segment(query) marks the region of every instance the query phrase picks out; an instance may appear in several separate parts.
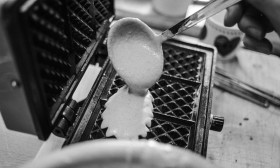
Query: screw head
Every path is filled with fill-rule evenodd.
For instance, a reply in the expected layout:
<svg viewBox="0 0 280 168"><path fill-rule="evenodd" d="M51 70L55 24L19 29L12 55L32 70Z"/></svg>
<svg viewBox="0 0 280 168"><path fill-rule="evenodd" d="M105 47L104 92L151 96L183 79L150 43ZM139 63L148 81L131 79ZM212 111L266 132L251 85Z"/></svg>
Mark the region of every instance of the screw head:
<svg viewBox="0 0 280 168"><path fill-rule="evenodd" d="M12 80L11 83L12 88L19 88L20 86L20 82L16 80Z"/></svg>

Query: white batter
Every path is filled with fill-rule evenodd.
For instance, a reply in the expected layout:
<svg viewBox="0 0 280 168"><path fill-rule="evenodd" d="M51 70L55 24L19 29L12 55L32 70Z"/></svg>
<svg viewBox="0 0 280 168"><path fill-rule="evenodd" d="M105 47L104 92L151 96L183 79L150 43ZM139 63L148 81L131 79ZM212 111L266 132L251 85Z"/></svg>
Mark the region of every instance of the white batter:
<svg viewBox="0 0 280 168"><path fill-rule="evenodd" d="M138 139L139 134L145 138L148 131L148 129L146 126L151 127L151 121L153 117L153 112L152 114L153 109L152 100L153 100L152 96L149 92L144 96L135 95L128 92L128 86L124 86L119 89L117 93L112 96L105 105L106 109L102 114L103 120L101 127L104 128L108 127L106 134L106 136L110 136L115 135L119 139Z"/></svg>
<svg viewBox="0 0 280 168"><path fill-rule="evenodd" d="M138 139L139 135L146 137L148 130L147 126L150 127L153 116L153 107L152 103L153 99L148 90L161 76L163 69L163 56L161 44L157 37L150 28L138 19L130 18L126 18L118 21L111 28L108 35L108 50L109 56L114 67L118 74L123 78L127 85L118 90L108 101L105 106L106 108L102 115L103 120L101 128L109 127L106 133L106 136L110 136L114 135L120 139Z"/></svg>
<svg viewBox="0 0 280 168"><path fill-rule="evenodd" d="M151 29L145 24L138 19L132 18L126 18L118 21L113 25L109 32L108 39L108 50L109 56L112 62L114 67L118 73L125 81L129 86L131 90L135 91L144 90L153 86L160 77L162 73L163 69L163 62L164 62L161 42Z"/></svg>

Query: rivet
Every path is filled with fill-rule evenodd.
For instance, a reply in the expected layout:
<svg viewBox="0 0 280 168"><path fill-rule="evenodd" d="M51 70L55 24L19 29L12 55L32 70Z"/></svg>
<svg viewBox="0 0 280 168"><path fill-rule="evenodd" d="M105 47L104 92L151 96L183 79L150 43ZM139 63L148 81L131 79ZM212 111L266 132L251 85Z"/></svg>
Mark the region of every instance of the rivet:
<svg viewBox="0 0 280 168"><path fill-rule="evenodd" d="M11 83L12 88L19 88L20 86L20 82L16 80L12 80Z"/></svg>

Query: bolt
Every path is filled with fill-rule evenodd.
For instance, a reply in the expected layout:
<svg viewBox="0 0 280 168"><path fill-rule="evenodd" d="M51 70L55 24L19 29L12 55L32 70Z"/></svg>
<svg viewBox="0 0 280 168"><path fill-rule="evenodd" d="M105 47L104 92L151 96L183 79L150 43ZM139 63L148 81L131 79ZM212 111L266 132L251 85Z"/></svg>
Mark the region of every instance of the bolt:
<svg viewBox="0 0 280 168"><path fill-rule="evenodd" d="M11 83L12 88L19 88L20 86L20 82L16 80L12 80Z"/></svg>

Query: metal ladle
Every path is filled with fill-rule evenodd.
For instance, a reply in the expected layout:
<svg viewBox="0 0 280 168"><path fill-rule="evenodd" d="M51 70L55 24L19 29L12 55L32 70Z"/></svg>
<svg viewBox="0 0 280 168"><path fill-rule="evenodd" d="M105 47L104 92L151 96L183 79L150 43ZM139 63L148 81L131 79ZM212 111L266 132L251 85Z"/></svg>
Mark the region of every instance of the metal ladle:
<svg viewBox="0 0 280 168"><path fill-rule="evenodd" d="M173 37L177 34L178 34L192 27L201 21L206 19L229 7L241 1L242 0L213 0L209 2L205 7L186 18L181 21L175 25L170 28L166 30L160 35L162 40L163 41L164 41Z"/></svg>
<svg viewBox="0 0 280 168"><path fill-rule="evenodd" d="M181 21L158 36L152 30L152 29L143 22L138 19L132 18L127 18L121 19L112 25L108 35L108 44L107 42L109 56L114 67L118 73L125 81L133 93L134 92L140 92L149 88L160 78L163 68L163 63L162 42L175 36L185 30L195 25L200 22L242 0L212 0L203 8L197 12Z"/></svg>

